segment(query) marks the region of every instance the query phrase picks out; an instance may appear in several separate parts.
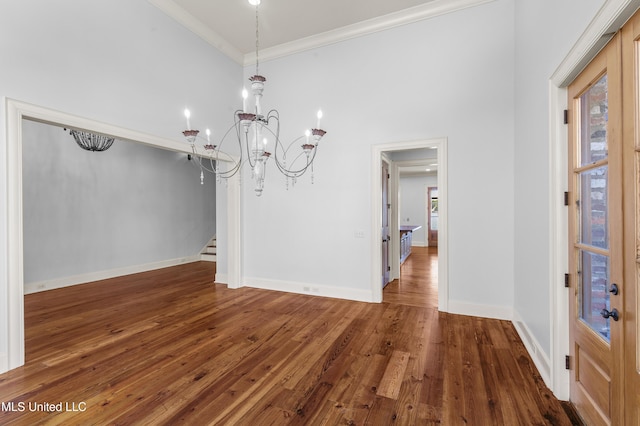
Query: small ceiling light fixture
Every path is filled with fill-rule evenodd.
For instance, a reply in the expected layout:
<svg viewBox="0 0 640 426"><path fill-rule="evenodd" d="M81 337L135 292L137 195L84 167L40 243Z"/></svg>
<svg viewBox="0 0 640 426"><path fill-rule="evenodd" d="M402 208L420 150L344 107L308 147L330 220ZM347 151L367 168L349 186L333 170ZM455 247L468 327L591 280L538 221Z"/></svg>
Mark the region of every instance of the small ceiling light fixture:
<svg viewBox="0 0 640 426"><path fill-rule="evenodd" d="M89 151L97 152L105 151L111 147L114 142L114 138L99 134L78 130L70 129L69 132L74 138L77 144L83 149Z"/></svg>
<svg viewBox="0 0 640 426"><path fill-rule="evenodd" d="M206 142L203 146L204 152L200 153L196 143L200 130L191 129L190 112L187 108L184 112L188 129L182 132L190 145L201 172L201 183L204 183L204 170L215 173L218 180L233 177L240 169L242 164L247 162L252 169L252 177L255 181L255 195L260 196L263 192L267 161L272 157L277 168L286 178L286 186L288 190L290 181L293 186L297 178L303 175L307 170L311 168L311 180L313 184L313 163L315 159L319 142L326 133L320 126L323 111L318 111L316 126L307 130L300 136L285 146L280 139L280 120L278 110L272 109L264 115L261 103L266 78L259 74L259 21L258 6L261 0L248 0L250 4L255 6L256 44L256 73L248 79L251 83L251 93L254 99L253 107L246 106L249 93L245 88L242 92L242 109L234 112L234 123L223 136L218 145L211 144L211 132L207 129ZM221 150L226 138L234 134L240 156L237 161L232 160L232 165L222 171L223 163L215 160L222 158L234 158ZM295 143L301 144L296 152L289 152Z"/></svg>

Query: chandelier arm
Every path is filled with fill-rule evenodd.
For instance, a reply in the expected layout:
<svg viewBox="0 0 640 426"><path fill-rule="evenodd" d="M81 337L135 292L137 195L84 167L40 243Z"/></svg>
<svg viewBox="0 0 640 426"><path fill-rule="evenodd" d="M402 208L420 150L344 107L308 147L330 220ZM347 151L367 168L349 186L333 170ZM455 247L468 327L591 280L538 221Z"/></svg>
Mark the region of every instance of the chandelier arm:
<svg viewBox="0 0 640 426"><path fill-rule="evenodd" d="M246 160L249 164L251 168L255 167L255 162L252 162L252 156L250 148L250 143L248 135L248 132L245 132L245 138L244 136L247 153L247 160Z"/></svg>
<svg viewBox="0 0 640 426"><path fill-rule="evenodd" d="M240 155L240 159L236 162L231 155L221 150L225 141L233 129L236 129L236 134L239 130L239 120L233 122L234 123L225 133L220 140L219 144L214 150L215 155L218 162L219 162L221 152L227 158L232 160L235 164L231 169L224 172L220 170L219 164L216 168L212 163L213 172L219 175L223 178L229 178L235 175L240 167L242 163L242 147L238 137L238 144ZM234 117L237 117L237 113L241 111L239 110L234 113ZM213 164L213 159L211 156L211 160Z"/></svg>
<svg viewBox="0 0 640 426"><path fill-rule="evenodd" d="M290 177L299 177L303 175L307 170L312 165L316 155L317 149L316 147L311 155L311 158L307 162L305 166L301 168L296 170L288 169L281 164L278 160L275 162L278 168L285 176ZM295 158L292 164L294 164L297 159L306 153L302 152Z"/></svg>
<svg viewBox="0 0 640 426"><path fill-rule="evenodd" d="M273 118L277 123L277 132L275 133L267 126L265 126L270 133L274 136L275 140L275 146L274 153L277 157L277 148L279 145L285 159L288 152L295 143L301 141L306 136L300 136L290 142L286 149L285 146L282 142L279 137L279 127L280 125L279 114L277 110L273 109L268 113L266 121L268 125L271 118Z"/></svg>
<svg viewBox="0 0 640 426"><path fill-rule="evenodd" d="M278 155L278 146L282 151L282 153L286 160L286 154L287 150L285 150L284 145L281 141L279 137L280 129L280 122L279 113L276 109L271 109L267 115L266 120L266 128L274 137L274 155ZM270 121L273 119L276 123L276 130L275 132L269 127Z"/></svg>
<svg viewBox="0 0 640 426"><path fill-rule="evenodd" d="M267 126L265 126L266 130L274 136L274 156L277 157L278 155L278 146L285 160L288 152L293 145L295 143L301 140L305 136L301 136L295 139L285 148L285 146L282 142L279 137L279 118L276 116L269 116L267 119L267 125L270 118L275 118L278 124L277 129L277 133L275 133Z"/></svg>
<svg viewBox="0 0 640 426"><path fill-rule="evenodd" d="M239 144L240 150L240 160L236 161L234 160L233 156L221 150L222 145L224 144L224 140L228 137L229 133L236 127L235 124L229 128L220 141L220 145L213 150L214 154L203 153L198 152L198 147L194 144L192 144L192 152L194 156L198 157L198 166L201 170L203 169L220 176L222 178L229 178L234 176L241 167L242 163L242 148ZM226 171L222 171L219 167L215 167L213 163L215 154L216 162L222 157L225 157L233 162L234 166L230 169ZM209 168L202 162L202 158L211 160L210 161L211 168ZM198 136L196 138L204 140L206 138ZM207 139L207 144L210 144Z"/></svg>

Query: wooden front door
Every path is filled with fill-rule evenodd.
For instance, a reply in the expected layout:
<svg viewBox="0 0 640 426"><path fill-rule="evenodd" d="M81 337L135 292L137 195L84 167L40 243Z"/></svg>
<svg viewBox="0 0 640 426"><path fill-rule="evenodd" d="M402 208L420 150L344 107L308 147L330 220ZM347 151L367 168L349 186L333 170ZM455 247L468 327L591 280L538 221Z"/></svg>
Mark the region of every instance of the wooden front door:
<svg viewBox="0 0 640 426"><path fill-rule="evenodd" d="M624 370L625 384L624 397L625 425L640 425L640 340L637 320L640 313L640 293L638 289L640 277L640 131L640 14L636 14L622 29L623 119L623 174L624 254L624 282L620 289L624 302L624 307L621 320L624 325Z"/></svg>
<svg viewBox="0 0 640 426"><path fill-rule="evenodd" d="M622 317L624 309L621 297L623 281L622 148L622 101L620 51L622 39L618 33L611 41L585 69L569 87L569 233L569 262L571 293L570 304L571 400L588 425L623 425L623 358L624 340Z"/></svg>

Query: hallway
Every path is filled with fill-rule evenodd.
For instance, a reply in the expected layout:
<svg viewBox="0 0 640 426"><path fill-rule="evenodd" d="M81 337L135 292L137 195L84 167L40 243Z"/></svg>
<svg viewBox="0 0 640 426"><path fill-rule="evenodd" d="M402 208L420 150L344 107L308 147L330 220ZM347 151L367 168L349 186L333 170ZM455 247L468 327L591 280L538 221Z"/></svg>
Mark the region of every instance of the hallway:
<svg viewBox="0 0 640 426"><path fill-rule="evenodd" d="M383 302L394 303L425 308L432 308L437 309L438 303L438 247L413 247L410 255L401 267L401 277L389 283L385 288L383 292Z"/></svg>

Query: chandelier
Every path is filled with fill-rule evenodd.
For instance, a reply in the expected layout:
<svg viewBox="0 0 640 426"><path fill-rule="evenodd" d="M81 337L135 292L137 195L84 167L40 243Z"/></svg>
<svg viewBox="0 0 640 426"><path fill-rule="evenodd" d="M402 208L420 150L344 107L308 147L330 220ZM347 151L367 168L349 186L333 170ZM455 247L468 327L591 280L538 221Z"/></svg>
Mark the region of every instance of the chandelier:
<svg viewBox="0 0 640 426"><path fill-rule="evenodd" d="M72 129L68 131L73 137L79 147L88 151L98 152L105 151L111 147L114 142L114 138L99 134ZM67 131L66 127L64 130Z"/></svg>
<svg viewBox="0 0 640 426"><path fill-rule="evenodd" d="M323 112L318 110L316 126L305 131L306 132L286 145L280 139L280 118L277 109L271 109L264 115L261 103L266 78L259 74L259 21L258 6L261 0L249 0L250 4L255 5L256 17L256 74L249 78L253 104L250 108L246 105L249 92L244 88L242 92L242 110L234 111L233 124L224 134L218 145L211 144L211 131L206 128L206 142L201 147L197 145L199 130L191 129L190 122L190 110L184 109L188 129L182 132L190 145L195 160L200 169L200 181L204 184L204 171L215 173L217 180L230 178L238 172L243 164L247 163L251 169L251 176L255 183L255 195L260 196L264 188L267 161L272 157L278 171L286 177L286 186L294 185L298 177L302 176L307 170L311 169L311 180L313 184L313 165L320 140L327 132L319 127ZM228 138L238 145L239 157L233 157L223 150L223 145ZM217 161L222 158L230 160L225 162Z"/></svg>

